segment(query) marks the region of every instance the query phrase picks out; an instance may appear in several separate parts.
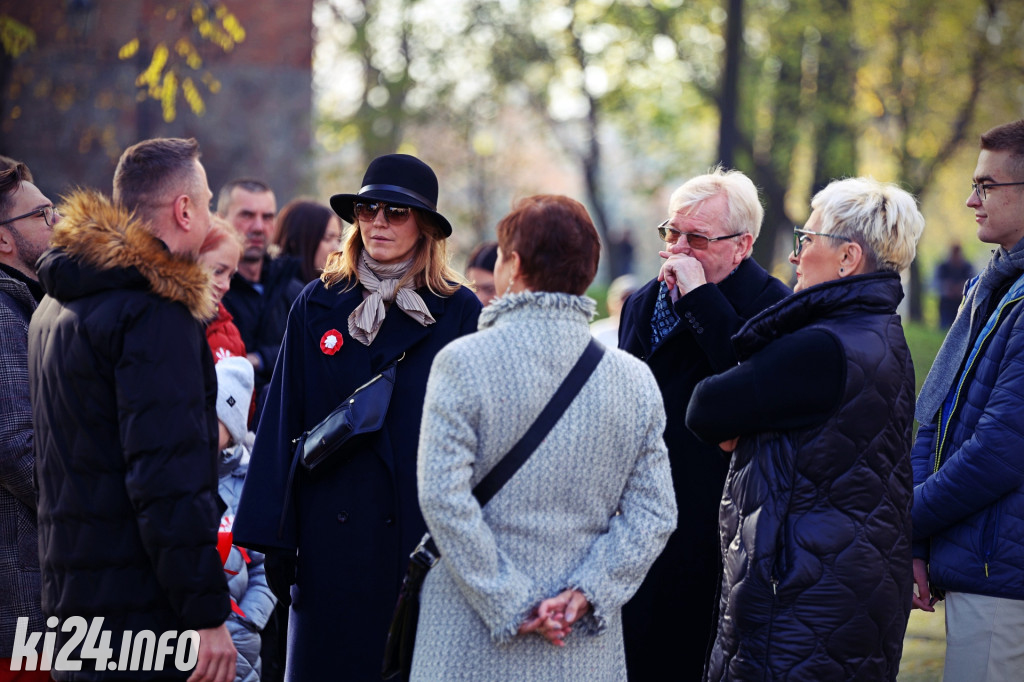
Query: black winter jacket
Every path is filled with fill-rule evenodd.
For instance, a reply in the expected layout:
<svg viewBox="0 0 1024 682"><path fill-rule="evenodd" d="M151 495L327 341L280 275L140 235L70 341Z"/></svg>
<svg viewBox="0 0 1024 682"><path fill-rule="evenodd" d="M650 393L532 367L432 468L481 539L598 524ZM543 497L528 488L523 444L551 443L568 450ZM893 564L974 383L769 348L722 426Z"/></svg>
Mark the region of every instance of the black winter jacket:
<svg viewBox="0 0 1024 682"><path fill-rule="evenodd" d="M698 385L686 423L704 437L724 439L724 432L708 433L702 427L734 414L735 426L731 436L741 436L731 464L720 509L721 543L724 564L718 632L707 676L711 680L896 680L912 592L910 508L913 494L909 451L914 402L914 371L896 307L903 294L897 274L877 273L832 281L803 290L749 321L733 340L743 364ZM837 388L831 409L812 426L771 430L762 423L743 428L747 413L736 399L746 391L759 400L800 405L789 378L801 372L831 379ZM781 363L779 348L806 342L809 337L820 347L831 347L838 363L800 353Z"/></svg>
<svg viewBox="0 0 1024 682"><path fill-rule="evenodd" d="M262 365L255 375L255 386L257 394L270 382L282 342L290 309L294 301L306 283L299 280L299 267L296 260L286 257L272 259L268 256L264 260L261 272L262 293L237 272L232 278L230 289L223 298L224 305L231 314L244 342L247 352L257 352L262 360Z"/></svg>
<svg viewBox="0 0 1024 682"><path fill-rule="evenodd" d="M192 260L172 254L148 229L97 193L76 192L60 210L64 218L54 229L54 247L42 257L39 275L47 294L29 324L29 361L39 493L39 523L43 611L64 621L71 616L104 617L102 628L110 631L114 660L118 660L123 631L161 633L219 626L230 613L229 596L218 551L216 376L201 321L215 313L206 272ZM86 660L81 673L53 673L56 679L111 679L116 673L86 671L91 662ZM162 672L129 672L121 679L184 676L168 659ZM70 634L58 632L58 651Z"/></svg>

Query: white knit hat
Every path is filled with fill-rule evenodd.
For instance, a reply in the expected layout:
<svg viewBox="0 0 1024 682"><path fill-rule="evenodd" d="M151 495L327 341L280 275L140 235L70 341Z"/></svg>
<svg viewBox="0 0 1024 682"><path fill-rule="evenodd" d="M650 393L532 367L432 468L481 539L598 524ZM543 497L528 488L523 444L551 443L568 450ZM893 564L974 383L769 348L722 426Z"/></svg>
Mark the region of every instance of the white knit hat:
<svg viewBox="0 0 1024 682"><path fill-rule="evenodd" d="M254 371L252 365L245 357L230 356L222 359L216 364L217 382L217 413L219 420L223 422L235 443L245 443L250 404L254 387Z"/></svg>

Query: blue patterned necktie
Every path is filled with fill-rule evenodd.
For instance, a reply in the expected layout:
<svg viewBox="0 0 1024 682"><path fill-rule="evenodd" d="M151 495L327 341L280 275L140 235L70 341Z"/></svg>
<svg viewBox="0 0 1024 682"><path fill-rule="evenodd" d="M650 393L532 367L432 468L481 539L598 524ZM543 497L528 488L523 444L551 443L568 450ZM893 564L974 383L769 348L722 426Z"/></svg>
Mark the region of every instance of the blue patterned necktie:
<svg viewBox="0 0 1024 682"><path fill-rule="evenodd" d="M675 326L678 323L679 319L671 305L668 298L668 290L666 285L663 281L660 286L653 312L651 321L652 339L652 349L658 346L661 341Z"/></svg>

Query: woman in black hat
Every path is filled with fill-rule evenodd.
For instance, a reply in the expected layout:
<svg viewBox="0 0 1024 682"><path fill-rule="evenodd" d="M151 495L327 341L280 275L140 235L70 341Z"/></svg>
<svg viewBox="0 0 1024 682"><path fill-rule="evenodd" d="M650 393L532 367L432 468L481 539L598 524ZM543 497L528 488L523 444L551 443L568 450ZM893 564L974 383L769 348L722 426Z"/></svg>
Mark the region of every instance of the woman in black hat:
<svg viewBox="0 0 1024 682"><path fill-rule="evenodd" d="M437 210L438 181L430 167L410 155L380 156L370 164L358 193L333 195L330 206L351 225L341 252L331 255L320 279L307 286L293 305L257 437L234 531L236 543L286 557L292 566L271 579L280 595L283 585L292 585L286 678L290 680L337 679L378 680L388 624L409 555L426 529L417 503L416 457L422 407L428 373L435 354L454 338L475 331L481 304L448 263L446 240L453 228ZM295 439L319 423L354 391L397 360L395 383L382 428L347 443L343 451L311 471L294 464Z"/></svg>

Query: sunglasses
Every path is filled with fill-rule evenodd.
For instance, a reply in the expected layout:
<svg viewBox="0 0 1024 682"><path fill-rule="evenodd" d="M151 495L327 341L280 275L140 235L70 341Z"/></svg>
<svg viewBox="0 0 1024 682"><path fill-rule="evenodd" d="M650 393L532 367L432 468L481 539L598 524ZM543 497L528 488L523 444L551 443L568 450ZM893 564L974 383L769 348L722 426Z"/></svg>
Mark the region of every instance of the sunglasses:
<svg viewBox="0 0 1024 682"><path fill-rule="evenodd" d="M676 243L679 239L684 237L690 247L696 250L706 250L712 242L738 237L747 233L737 233L729 235L711 238L699 233L684 233L677 229L669 226L669 218L657 227L659 236L664 241L668 243Z"/></svg>
<svg viewBox="0 0 1024 682"><path fill-rule="evenodd" d="M57 210L54 206L50 205L39 208L22 215L2 221L0 225L5 225L24 218L33 217L37 215L42 214L45 222L48 227L54 227L56 220L60 216Z"/></svg>
<svg viewBox="0 0 1024 682"><path fill-rule="evenodd" d="M841 240L847 242L852 242L852 239L841 235L824 233L812 231L800 228L794 228L793 256L798 258L805 244L811 240L807 239L809 235L828 237Z"/></svg>
<svg viewBox="0 0 1024 682"><path fill-rule="evenodd" d="M382 202L374 202L370 203L356 202L354 205L354 212L356 217L361 221L370 222L374 220L381 209L383 209L386 222L391 225L399 225L403 224L408 220L412 213L411 207L389 205Z"/></svg>

